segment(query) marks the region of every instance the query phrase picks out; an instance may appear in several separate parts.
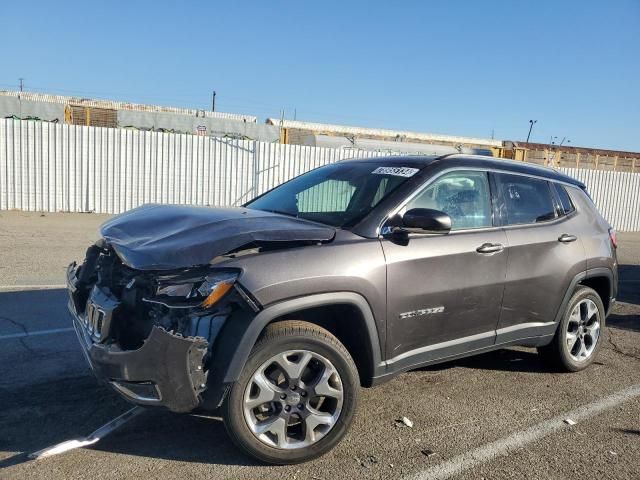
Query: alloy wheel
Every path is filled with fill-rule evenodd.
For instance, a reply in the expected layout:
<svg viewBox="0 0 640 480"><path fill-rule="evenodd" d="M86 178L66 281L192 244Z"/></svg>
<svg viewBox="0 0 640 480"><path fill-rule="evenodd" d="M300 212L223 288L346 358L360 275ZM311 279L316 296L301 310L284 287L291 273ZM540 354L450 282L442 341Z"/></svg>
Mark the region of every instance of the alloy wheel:
<svg viewBox="0 0 640 480"><path fill-rule="evenodd" d="M250 430L260 441L269 446L280 449L289 449L304 448L317 442L333 428L340 416L344 395L342 381L337 370L329 360L317 353L306 350L291 350L273 356L259 367L251 378L245 390L243 402L245 420Z"/></svg>
<svg viewBox="0 0 640 480"><path fill-rule="evenodd" d="M593 353L599 339L600 333L600 314L595 302L587 298L576 304L570 315L565 336L568 352L572 359L578 362L582 362L588 359Z"/></svg>

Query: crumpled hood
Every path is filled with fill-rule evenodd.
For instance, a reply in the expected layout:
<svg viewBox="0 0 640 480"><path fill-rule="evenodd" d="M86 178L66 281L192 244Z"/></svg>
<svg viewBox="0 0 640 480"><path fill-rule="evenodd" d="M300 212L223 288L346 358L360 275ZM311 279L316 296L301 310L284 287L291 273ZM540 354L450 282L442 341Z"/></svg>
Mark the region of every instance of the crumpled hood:
<svg viewBox="0 0 640 480"><path fill-rule="evenodd" d="M262 211L243 208L219 208L172 205L147 204L116 216L104 223L100 229L102 237L112 247L127 266L141 270L182 268L207 264L214 258L254 242L330 241L337 231L331 227L292 217Z"/></svg>

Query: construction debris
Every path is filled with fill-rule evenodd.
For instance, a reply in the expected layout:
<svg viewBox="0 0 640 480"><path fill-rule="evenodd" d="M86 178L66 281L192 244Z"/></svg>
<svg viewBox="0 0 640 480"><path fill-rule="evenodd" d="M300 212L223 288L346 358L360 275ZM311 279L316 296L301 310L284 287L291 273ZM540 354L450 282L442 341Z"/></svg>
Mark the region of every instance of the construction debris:
<svg viewBox="0 0 640 480"><path fill-rule="evenodd" d="M420 452L428 458L433 456L437 453L429 449L424 449Z"/></svg>
<svg viewBox="0 0 640 480"><path fill-rule="evenodd" d="M378 463L378 462L377 458L373 455L367 455L364 459L360 459L356 457L356 459L360 464L361 466L365 468L369 468Z"/></svg>
<svg viewBox="0 0 640 480"><path fill-rule="evenodd" d="M414 424L411 420L404 416L397 420L396 421L396 426L398 427L405 426L409 428L413 428Z"/></svg>

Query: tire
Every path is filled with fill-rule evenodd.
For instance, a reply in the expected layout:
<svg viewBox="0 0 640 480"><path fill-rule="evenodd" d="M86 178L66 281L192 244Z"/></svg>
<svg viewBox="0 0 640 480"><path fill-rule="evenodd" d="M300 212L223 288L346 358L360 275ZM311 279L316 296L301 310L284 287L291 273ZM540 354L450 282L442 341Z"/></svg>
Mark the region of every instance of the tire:
<svg viewBox="0 0 640 480"><path fill-rule="evenodd" d="M311 323L299 321L282 321L268 326L252 350L238 381L233 384L222 406L222 414L227 432L234 443L251 456L269 464L292 464L305 462L323 455L335 446L347 432L354 418L360 382L357 369L347 350L338 339L328 331Z"/></svg>
<svg viewBox="0 0 640 480"><path fill-rule="evenodd" d="M595 290L584 286L579 286L570 299L551 343L543 347L538 347L538 352L546 363L560 371L575 372L583 370L591 364L597 355L602 343L605 325L605 310L601 299Z"/></svg>

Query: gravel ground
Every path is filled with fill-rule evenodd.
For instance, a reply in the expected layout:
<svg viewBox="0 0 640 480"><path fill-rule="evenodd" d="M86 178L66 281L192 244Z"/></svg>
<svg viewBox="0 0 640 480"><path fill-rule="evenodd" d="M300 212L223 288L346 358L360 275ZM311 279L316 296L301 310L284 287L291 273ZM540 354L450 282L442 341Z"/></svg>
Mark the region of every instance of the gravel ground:
<svg viewBox="0 0 640 480"><path fill-rule="evenodd" d="M303 466L277 467L260 465L238 452L229 442L218 417L180 415L159 411L148 411L96 445L39 461L28 460L26 453L86 434L131 407L115 394L97 382L89 372L72 333L67 330L45 335L0 340L0 467L0 479L138 478L279 479L400 478L429 474L453 460L528 429L640 383L640 234L620 234L619 258L621 266L620 300L608 322L606 340L595 364L577 375L549 372L532 349L510 349L410 372L378 387L361 390L359 413L349 436L327 455ZM548 435L461 470L455 478L476 479L537 478L591 479L612 478L640 478L640 396L578 421L575 426L563 425ZM35 214L20 212L0 212L0 285L60 285L68 261L82 258L85 249L97 236L97 227L107 216L72 214ZM70 326L64 289L0 289L0 336L51 329L66 329ZM402 415L414 421L413 428L395 426Z"/></svg>

